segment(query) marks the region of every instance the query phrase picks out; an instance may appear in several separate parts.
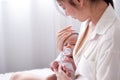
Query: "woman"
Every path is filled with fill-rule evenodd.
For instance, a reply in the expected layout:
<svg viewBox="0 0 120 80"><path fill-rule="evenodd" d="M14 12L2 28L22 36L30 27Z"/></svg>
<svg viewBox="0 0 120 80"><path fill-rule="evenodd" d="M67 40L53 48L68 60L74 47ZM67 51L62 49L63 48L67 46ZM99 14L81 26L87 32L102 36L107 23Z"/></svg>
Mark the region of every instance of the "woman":
<svg viewBox="0 0 120 80"><path fill-rule="evenodd" d="M75 76L76 74L76 80L120 80L120 63L119 65L120 57L120 35L119 37L120 31L120 27L119 23L120 23L116 16L114 11L113 0L57 0L57 1L59 4L64 10L67 16L70 16L82 22L80 29L79 37L78 38L77 43L73 52L73 56L76 66L76 71ZM60 65L58 70L55 70L55 72L57 76L57 80L72 80L71 76L68 75L69 69L65 68ZM60 32L64 32L67 30L64 30Z"/></svg>

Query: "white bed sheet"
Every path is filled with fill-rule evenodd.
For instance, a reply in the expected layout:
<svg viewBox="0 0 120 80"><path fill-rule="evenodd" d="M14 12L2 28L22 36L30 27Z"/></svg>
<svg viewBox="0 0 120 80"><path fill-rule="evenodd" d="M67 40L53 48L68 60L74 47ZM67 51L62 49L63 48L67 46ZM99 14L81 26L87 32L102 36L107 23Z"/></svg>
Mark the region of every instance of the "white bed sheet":
<svg viewBox="0 0 120 80"><path fill-rule="evenodd" d="M44 77L48 75L53 74L53 72L48 68L45 68L41 69L37 69L25 71L20 71L18 72L22 72L31 73L39 76L43 76ZM10 73L0 74L0 80L9 80L12 74L16 72L12 72Z"/></svg>

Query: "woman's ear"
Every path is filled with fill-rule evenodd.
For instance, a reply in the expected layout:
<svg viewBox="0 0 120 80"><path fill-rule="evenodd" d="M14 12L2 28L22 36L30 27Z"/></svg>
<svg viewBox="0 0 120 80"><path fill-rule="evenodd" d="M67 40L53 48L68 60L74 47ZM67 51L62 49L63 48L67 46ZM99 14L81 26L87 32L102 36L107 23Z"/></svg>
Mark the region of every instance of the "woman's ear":
<svg viewBox="0 0 120 80"><path fill-rule="evenodd" d="M81 6L82 8L84 1L85 0L73 0L73 1L77 6Z"/></svg>

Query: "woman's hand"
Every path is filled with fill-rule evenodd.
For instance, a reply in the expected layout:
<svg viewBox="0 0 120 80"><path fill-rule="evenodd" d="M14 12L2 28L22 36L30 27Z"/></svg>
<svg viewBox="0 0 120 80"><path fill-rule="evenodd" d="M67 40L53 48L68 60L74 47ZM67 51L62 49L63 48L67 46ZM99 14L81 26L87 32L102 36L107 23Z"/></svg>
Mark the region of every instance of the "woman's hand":
<svg viewBox="0 0 120 80"><path fill-rule="evenodd" d="M59 63L57 62L59 61L53 61L52 63L51 61L50 67L52 71L57 70L58 70Z"/></svg>
<svg viewBox="0 0 120 80"><path fill-rule="evenodd" d="M71 26L67 26L69 27L66 27L58 31L56 35L56 41L57 47L59 51L63 51L63 45L64 41L68 38L68 36L72 35L71 34L76 32L77 31L73 30Z"/></svg>
<svg viewBox="0 0 120 80"><path fill-rule="evenodd" d="M72 80L71 75L71 71L64 66L59 65L58 69L54 69L56 70L54 71L57 77L57 80Z"/></svg>

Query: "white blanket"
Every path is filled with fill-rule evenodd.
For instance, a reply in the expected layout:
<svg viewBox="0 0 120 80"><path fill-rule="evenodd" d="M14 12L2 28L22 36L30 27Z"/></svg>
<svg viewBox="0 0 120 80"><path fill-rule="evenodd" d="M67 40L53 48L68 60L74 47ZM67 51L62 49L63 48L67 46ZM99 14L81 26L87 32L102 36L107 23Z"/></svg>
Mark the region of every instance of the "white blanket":
<svg viewBox="0 0 120 80"><path fill-rule="evenodd" d="M25 71L19 71L22 72L31 73L39 76L39 75L44 77L45 76L52 74L54 73L48 68L44 68L42 69L37 69ZM0 75L0 80L9 80L11 76L14 72L9 73L1 74Z"/></svg>

